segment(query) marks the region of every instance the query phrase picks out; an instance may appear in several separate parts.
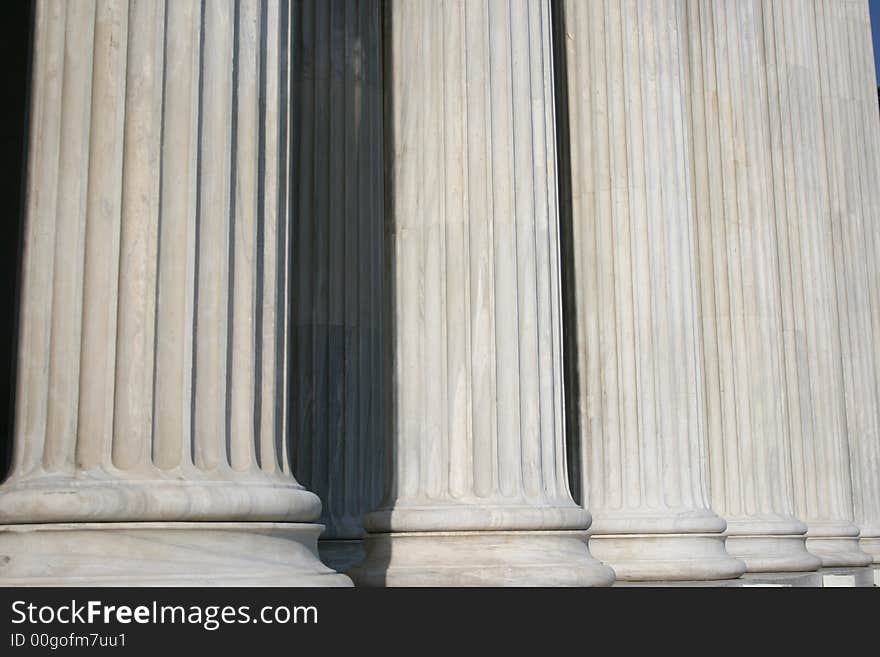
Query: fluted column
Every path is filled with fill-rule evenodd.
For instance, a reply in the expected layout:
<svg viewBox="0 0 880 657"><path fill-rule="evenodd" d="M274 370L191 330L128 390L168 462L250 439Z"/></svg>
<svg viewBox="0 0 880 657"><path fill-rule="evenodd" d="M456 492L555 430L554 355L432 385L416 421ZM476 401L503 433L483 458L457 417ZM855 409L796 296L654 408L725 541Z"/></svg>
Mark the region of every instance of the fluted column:
<svg viewBox="0 0 880 657"><path fill-rule="evenodd" d="M584 537L591 517L572 501L567 483L563 420L559 250L553 68L550 46L550 3L546 0L493 0L393 1L386 6L388 139L390 199L387 252L392 289L391 366L392 408L390 489L380 509L367 516L367 560L352 573L357 583L400 585L488 584L590 585L611 583L612 572L591 558Z"/></svg>
<svg viewBox="0 0 880 657"><path fill-rule="evenodd" d="M864 0L843 0L836 2L822 2L819 6L818 24L823 32L827 50L822 58L823 108L828 131L826 135L833 235L835 249L847 426L852 472L854 521L860 530L860 545L877 562L880 558L880 418L878 366L880 359L880 289L877 283L880 227L880 172L876 165L880 154L876 83L873 63L868 3Z"/></svg>
<svg viewBox="0 0 880 657"><path fill-rule="evenodd" d="M842 366L842 354L849 356L852 343L847 329L842 352L841 326L858 326L859 318L850 317L845 295L859 289L855 279L849 291L844 288L845 272L835 278L835 250L843 233L841 208L847 198L839 168L840 109L832 99L832 81L842 34L833 34L824 2L813 0L767 0L765 11L765 40L775 192L779 246L787 398L796 514L808 524L807 548L822 559L823 566L858 566L871 561L858 547L858 527L854 524L845 396L853 394L853 368ZM859 432L868 426L858 421L850 427Z"/></svg>
<svg viewBox="0 0 880 657"><path fill-rule="evenodd" d="M378 505L384 492L385 441L382 319L385 311L382 293L383 206L383 169L380 4L372 0L298 0L293 7L292 67L297 95L291 129L295 165L291 197L296 218L293 241L293 375L291 416L294 472L298 480L321 497L324 506L321 520L326 526L318 547L324 562L341 571L363 559L363 515Z"/></svg>
<svg viewBox="0 0 880 657"><path fill-rule="evenodd" d="M794 514L789 431L786 402L774 179L765 56L764 51L764 0L708 0L688 3L695 195L708 435L710 496L712 508L727 520L727 552L745 561L750 572L804 571L819 568L820 560L806 551L804 535L808 528Z"/></svg>
<svg viewBox="0 0 880 657"><path fill-rule="evenodd" d="M287 3L91 0L68 2L37 2L16 424L12 474L0 489L0 552L8 557L0 569L3 584L345 584L350 582L319 563L316 550L320 501L292 478L287 451L287 309L289 222L284 199L288 167L283 132L289 100L285 59L289 29Z"/></svg>
<svg viewBox="0 0 880 657"><path fill-rule="evenodd" d="M590 546L596 557L611 565L621 580L707 580L741 576L746 565L728 555L724 546L725 521L709 508L706 471L706 431L696 269L695 202L687 90L688 52L686 1L566 0L564 7L569 122L571 137L571 185L577 346L580 434L584 502L594 515Z"/></svg>
<svg viewBox="0 0 880 657"><path fill-rule="evenodd" d="M877 120L877 83L871 34L872 28L868 3L863 1L852 4L853 18L851 40L847 41L852 59L857 134L856 143L865 158L862 182L863 202L863 232L865 243L868 280L868 295L871 300L872 351L875 382L877 394L875 412L880 416L880 187L877 183L880 179L880 124ZM854 509L855 519L860 529L860 548L873 557L875 567L880 561L880 443L860 442L852 450L854 481Z"/></svg>

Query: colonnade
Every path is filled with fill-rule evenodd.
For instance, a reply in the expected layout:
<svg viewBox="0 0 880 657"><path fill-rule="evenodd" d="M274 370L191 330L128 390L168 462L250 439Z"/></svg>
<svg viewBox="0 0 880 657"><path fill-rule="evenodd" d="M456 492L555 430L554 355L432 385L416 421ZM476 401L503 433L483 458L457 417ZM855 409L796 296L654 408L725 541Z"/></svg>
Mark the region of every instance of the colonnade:
<svg viewBox="0 0 880 657"><path fill-rule="evenodd" d="M36 9L13 467L0 492L0 580L3 584L606 585L616 582L822 582L822 573L867 575L880 560L880 126L867 0L293 0L38 0Z"/></svg>

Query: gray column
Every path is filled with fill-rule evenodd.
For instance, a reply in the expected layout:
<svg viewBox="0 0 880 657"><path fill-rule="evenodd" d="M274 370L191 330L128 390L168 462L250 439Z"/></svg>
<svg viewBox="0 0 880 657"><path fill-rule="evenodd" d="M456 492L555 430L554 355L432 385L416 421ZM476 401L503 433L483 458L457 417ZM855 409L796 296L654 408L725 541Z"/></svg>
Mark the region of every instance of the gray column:
<svg viewBox="0 0 880 657"><path fill-rule="evenodd" d="M392 445L389 495L377 511L367 516L367 560L352 575L358 583L400 585L594 585L611 583L612 572L591 558L584 538L591 516L572 501L567 482L563 419L559 249L553 69L550 41L550 3L546 0L465 0L438 2L391 1L386 5L387 83L390 198L387 251L392 307L391 347Z"/></svg>
<svg viewBox="0 0 880 657"><path fill-rule="evenodd" d="M37 2L15 444L12 475L0 488L0 552L8 557L0 569L2 584L235 584L344 585L351 582L320 564L316 549L320 500L292 478L287 450L287 323L289 214L284 202L288 165L282 133L290 100L285 66L288 35L287 3L89 0L63 2Z"/></svg>

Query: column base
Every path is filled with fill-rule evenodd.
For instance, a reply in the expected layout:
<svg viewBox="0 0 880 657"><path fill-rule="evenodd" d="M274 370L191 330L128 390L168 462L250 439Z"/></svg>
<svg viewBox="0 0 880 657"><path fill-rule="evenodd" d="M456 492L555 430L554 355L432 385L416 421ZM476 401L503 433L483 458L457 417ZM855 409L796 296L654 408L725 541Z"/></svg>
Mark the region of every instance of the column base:
<svg viewBox="0 0 880 657"><path fill-rule="evenodd" d="M781 535L729 535L726 540L726 548L731 557L744 561L748 573L780 573L814 571L821 567L822 563L821 559L807 551L804 535L785 536Z"/></svg>
<svg viewBox="0 0 880 657"><path fill-rule="evenodd" d="M806 541L807 549L821 559L823 568L862 567L870 565L873 561L873 557L860 549L858 536L849 536L833 537L823 536L821 537L808 537Z"/></svg>
<svg viewBox="0 0 880 657"><path fill-rule="evenodd" d="M880 537L864 537L859 539L859 545L861 550L873 558L873 564L880 566Z"/></svg>
<svg viewBox="0 0 880 657"><path fill-rule="evenodd" d="M363 539L321 539L318 543L318 548L321 561L330 568L337 572L344 573L360 563L365 559L366 553Z"/></svg>
<svg viewBox="0 0 880 657"><path fill-rule="evenodd" d="M738 578L746 571L745 563L730 556L725 549L725 540L722 534L603 534L591 536L589 546L593 555L613 568L618 580L663 582L725 580Z"/></svg>
<svg viewBox="0 0 880 657"><path fill-rule="evenodd" d="M333 571L320 563L316 542L323 526L308 523L234 522L144 522L140 523L65 523L22 525L0 525L0 586L352 586L349 578Z"/></svg>
<svg viewBox="0 0 880 657"><path fill-rule="evenodd" d="M464 532L424 532L369 534L365 540L367 559L349 572L357 586L608 586L615 580L613 571L593 558L588 547L586 531L468 531Z"/></svg>

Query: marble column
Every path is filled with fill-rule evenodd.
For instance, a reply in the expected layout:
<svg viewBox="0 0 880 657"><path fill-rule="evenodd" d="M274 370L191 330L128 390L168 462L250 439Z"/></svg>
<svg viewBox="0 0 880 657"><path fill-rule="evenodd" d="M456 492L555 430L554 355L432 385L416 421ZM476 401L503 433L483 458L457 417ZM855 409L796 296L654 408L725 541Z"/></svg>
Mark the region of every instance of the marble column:
<svg viewBox="0 0 880 657"><path fill-rule="evenodd" d="M378 506L384 491L384 358L382 334L383 304L383 169L380 4L372 0L299 0L293 5L292 74L297 94L291 127L295 167L291 197L296 219L293 230L293 327L291 434L294 473L298 480L321 497L324 506L321 521L326 527L318 546L323 561L335 569L344 570L363 559L363 515Z"/></svg>
<svg viewBox="0 0 880 657"><path fill-rule="evenodd" d="M858 546L859 529L854 523L845 395L853 394L853 367L843 367L842 357L850 358L850 331L840 329L852 325L858 337L858 318L850 317L845 296L860 286L854 279L849 291L842 286L847 273L835 278L835 252L843 229L841 207L847 197L842 184L837 138L841 126L829 86L841 35L833 35L824 3L813 0L767 0L764 13L770 122L779 253L787 399L796 514L808 524L807 548L821 558L823 566L860 566L871 560ZM850 428L860 431L868 426L858 422Z"/></svg>
<svg viewBox="0 0 880 657"><path fill-rule="evenodd" d="M697 235L709 454L709 486L712 508L727 520L727 552L745 561L749 572L810 571L820 567L820 560L805 549L806 524L795 517L786 400L775 198L765 55L764 56L764 0L688 2L690 73Z"/></svg>
<svg viewBox="0 0 880 657"><path fill-rule="evenodd" d="M860 547L880 562L880 406L878 368L880 360L880 288L878 281L880 198L880 170L876 167L880 152L876 80L873 63L868 3L864 0L841 0L836 2L823 2L818 5L818 22L828 48L822 62L823 103L825 123L829 128L826 134L833 234L835 248L847 425L852 473L854 520L860 531Z"/></svg>
<svg viewBox="0 0 880 657"><path fill-rule="evenodd" d="M379 509L367 516L367 559L352 575L357 583L397 585L600 585L612 582L613 572L590 557L585 536L591 517L571 499L567 480L563 418L559 245L553 72L549 0L453 0L422 2L393 0L386 8L389 202L387 256L390 277L391 437L389 492Z"/></svg>
<svg viewBox="0 0 880 657"><path fill-rule="evenodd" d="M877 183L880 178L880 124L877 120L877 81L872 43L870 14L867 2L858 2L853 5L854 18L850 53L853 58L855 93L855 109L860 132L856 140L857 145L864 149L865 167L863 174L864 236L866 242L869 295L872 301L872 335L875 383L878 397L876 411L880 416L880 187ZM853 451L855 477L854 498L855 518L860 528L860 548L873 557L875 568L880 561L880 444L863 444Z"/></svg>
<svg viewBox="0 0 880 657"><path fill-rule="evenodd" d="M571 195L577 342L578 400L584 504L593 513L590 547L596 557L611 565L621 580L710 580L739 577L746 565L725 552L725 521L710 509L707 484L706 431L695 249L694 167L689 123L687 9L685 0L605 1L566 0L564 7L569 126L571 135Z"/></svg>
<svg viewBox="0 0 880 657"><path fill-rule="evenodd" d="M13 474L0 488L0 583L15 584L190 585L350 585L316 558L320 501L292 478L287 451L287 321L288 271L287 150L283 138L289 95L285 62L289 30L287 2L77 0L72 2L37 1Z"/></svg>

